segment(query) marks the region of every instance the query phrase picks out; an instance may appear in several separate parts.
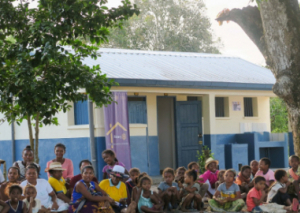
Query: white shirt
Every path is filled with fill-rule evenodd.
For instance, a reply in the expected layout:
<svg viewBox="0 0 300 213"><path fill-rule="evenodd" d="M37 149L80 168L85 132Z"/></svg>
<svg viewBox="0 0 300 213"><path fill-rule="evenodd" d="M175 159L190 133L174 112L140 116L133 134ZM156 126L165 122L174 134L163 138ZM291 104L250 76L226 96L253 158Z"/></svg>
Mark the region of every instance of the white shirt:
<svg viewBox="0 0 300 213"><path fill-rule="evenodd" d="M38 213L38 211L42 208L41 205L41 201L39 199L35 199L36 204L34 208L32 208L32 213ZM24 203L27 207L28 210L30 206L30 204L27 199L24 199L23 201Z"/></svg>
<svg viewBox="0 0 300 213"><path fill-rule="evenodd" d="M267 201L267 203L269 203L277 193L280 188L285 188L286 186L287 185L279 182L276 182L272 187L268 194Z"/></svg>
<svg viewBox="0 0 300 213"><path fill-rule="evenodd" d="M47 180L43 179L37 179L37 185L36 183L35 187L37 191L37 194L36 199L38 199L40 200L42 205L47 208L51 203L51 196L50 198L49 194L54 191L53 190L51 186L48 182ZM23 188L28 184L31 184L26 180L19 185Z"/></svg>

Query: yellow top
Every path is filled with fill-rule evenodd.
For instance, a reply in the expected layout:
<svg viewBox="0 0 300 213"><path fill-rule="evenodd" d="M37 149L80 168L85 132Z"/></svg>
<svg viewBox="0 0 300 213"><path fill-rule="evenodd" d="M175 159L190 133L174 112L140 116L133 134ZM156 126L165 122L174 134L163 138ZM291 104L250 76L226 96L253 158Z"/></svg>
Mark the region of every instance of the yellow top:
<svg viewBox="0 0 300 213"><path fill-rule="evenodd" d="M61 193L62 193L66 194L67 192L67 190L65 184L66 182L64 178L63 177L59 180L56 179L51 176L50 176L48 180L48 181L56 193L56 194Z"/></svg>
<svg viewBox="0 0 300 213"><path fill-rule="evenodd" d="M127 198L127 191L125 183L124 183L120 181L118 185L116 185L116 186L112 184L111 179L106 179L100 182L99 187L107 193L114 201L118 202L122 199Z"/></svg>

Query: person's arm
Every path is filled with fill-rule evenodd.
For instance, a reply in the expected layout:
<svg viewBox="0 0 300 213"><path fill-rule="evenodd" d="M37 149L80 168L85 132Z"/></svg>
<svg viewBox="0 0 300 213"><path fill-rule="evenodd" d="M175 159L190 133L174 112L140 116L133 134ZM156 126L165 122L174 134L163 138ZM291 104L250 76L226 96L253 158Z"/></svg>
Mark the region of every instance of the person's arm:
<svg viewBox="0 0 300 213"><path fill-rule="evenodd" d="M27 207L25 203L23 201L23 205L22 212L24 213L28 213Z"/></svg>
<svg viewBox="0 0 300 213"><path fill-rule="evenodd" d="M86 188L83 183L79 182L75 187L76 192L81 193L85 199L90 200L88 201L99 202L108 201L110 203L114 203L114 200L107 196L92 196L91 194Z"/></svg>
<svg viewBox="0 0 300 213"><path fill-rule="evenodd" d="M220 191L217 190L213 196L213 199L217 202L221 204L225 201L218 200L220 199L217 198L220 198L221 194L220 195Z"/></svg>
<svg viewBox="0 0 300 213"><path fill-rule="evenodd" d="M0 206L4 207L3 208L0 212L1 213L7 213L10 209L9 205L4 202L1 200L0 201Z"/></svg>
<svg viewBox="0 0 300 213"><path fill-rule="evenodd" d="M198 190L196 189L198 188L192 187L191 187L188 186L184 189L189 193L193 193Z"/></svg>
<svg viewBox="0 0 300 213"><path fill-rule="evenodd" d="M252 197L253 201L256 207L257 206L258 206L263 203L267 195L263 189L262 191L262 195L260 199L259 199L256 197Z"/></svg>
<svg viewBox="0 0 300 213"><path fill-rule="evenodd" d="M235 198L228 197L227 200L228 201L235 201L239 199L241 199L241 192L240 191L236 191L235 196L236 194Z"/></svg>
<svg viewBox="0 0 300 213"><path fill-rule="evenodd" d="M59 193L58 192L57 197L62 200L66 203L70 203L71 201L71 199L67 197L64 193Z"/></svg>
<svg viewBox="0 0 300 213"><path fill-rule="evenodd" d="M50 196L53 203L51 209L56 210L59 208L58 204L57 203L57 199L56 195L54 191L53 190L50 194L49 192L49 196Z"/></svg>
<svg viewBox="0 0 300 213"><path fill-rule="evenodd" d="M49 166L52 161L48 161L46 165L46 168L49 168ZM50 173L48 171L47 174L48 180L50 176Z"/></svg>
<svg viewBox="0 0 300 213"><path fill-rule="evenodd" d="M99 187L99 185L95 184L95 189L97 192L101 192L103 196L108 196L106 192Z"/></svg>
<svg viewBox="0 0 300 213"><path fill-rule="evenodd" d="M270 180L269 182L269 186L271 186L275 181L274 180Z"/></svg>
<svg viewBox="0 0 300 213"><path fill-rule="evenodd" d="M283 187L277 190L280 192L284 194L287 193L288 186L290 185L290 182L288 182L285 187Z"/></svg>

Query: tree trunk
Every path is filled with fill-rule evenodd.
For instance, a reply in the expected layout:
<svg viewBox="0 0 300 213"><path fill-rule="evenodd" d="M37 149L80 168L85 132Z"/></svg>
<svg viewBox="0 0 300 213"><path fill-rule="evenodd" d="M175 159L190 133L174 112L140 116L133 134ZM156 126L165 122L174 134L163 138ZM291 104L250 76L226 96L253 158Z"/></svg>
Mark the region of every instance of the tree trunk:
<svg viewBox="0 0 300 213"><path fill-rule="evenodd" d="M217 19L219 21L233 21L239 24L256 45L264 56L268 65L271 69L276 79L276 82L273 88L274 93L278 96L283 99L286 104L288 109L291 127L293 132L294 146L295 154L300 157L300 12L298 2L297 0L270 0L266 1L261 1L260 10L256 7L250 7L223 12Z"/></svg>
<svg viewBox="0 0 300 213"><path fill-rule="evenodd" d="M39 147L39 113L37 113L36 117L35 132L35 147L34 151L35 161L37 163L39 163L39 157L38 155L39 151L38 153Z"/></svg>
<svg viewBox="0 0 300 213"><path fill-rule="evenodd" d="M32 127L31 120L31 116L29 115L27 115L27 119L29 134L29 139L31 148L34 150L34 141Z"/></svg>

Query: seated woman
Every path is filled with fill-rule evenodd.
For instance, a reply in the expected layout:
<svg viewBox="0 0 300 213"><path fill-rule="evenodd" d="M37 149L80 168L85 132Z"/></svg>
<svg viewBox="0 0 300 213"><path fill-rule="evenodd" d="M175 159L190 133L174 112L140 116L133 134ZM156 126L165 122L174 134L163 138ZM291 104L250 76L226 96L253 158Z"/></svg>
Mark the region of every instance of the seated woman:
<svg viewBox="0 0 300 213"><path fill-rule="evenodd" d="M20 172L19 168L15 167L10 167L8 170L8 181L1 184L0 189L0 200L6 201L9 200L9 188L11 185L15 185L21 183L18 180L20 176Z"/></svg>
<svg viewBox="0 0 300 213"><path fill-rule="evenodd" d="M114 213L110 205L114 203L114 200L112 199L96 184L92 180L94 176L94 170L92 166L86 166L81 170L82 176L82 180L78 181L75 186L73 191L72 198L72 203L74 204L69 207L69 213L77 212L78 213Z"/></svg>
<svg viewBox="0 0 300 213"><path fill-rule="evenodd" d="M48 181L54 190L58 198L62 200L66 203L70 203L70 196L66 193L68 192L65 184L66 184L66 182L64 178L63 179L62 174L64 170L62 167L61 163L57 162L52 162L49 167L44 171L48 171L51 176L49 177Z"/></svg>
<svg viewBox="0 0 300 213"><path fill-rule="evenodd" d="M49 168L50 164L53 162L57 162L61 163L62 167L62 168L66 169L63 171L63 178L67 181L65 182L69 183L71 179L74 175L74 171L73 164L72 160L68 159L63 157L66 152L66 148L64 144L59 143L55 145L54 152L56 156L56 158L52 160L47 162L47 168ZM48 177L50 177L50 174L48 174Z"/></svg>
<svg viewBox="0 0 300 213"><path fill-rule="evenodd" d="M22 154L23 161L17 161L13 163L13 166L19 168L20 172L20 175L19 180L21 181L25 180L25 171L27 166L33 163L34 164L37 166L38 170L38 175L40 171L40 166L36 163L34 161L34 154L32 149L31 146L26 146L23 151Z"/></svg>
<svg viewBox="0 0 300 213"><path fill-rule="evenodd" d="M30 164L26 169L25 176L26 180L21 183L20 185L23 189L27 184L35 186L36 190L37 190L37 194L36 198L41 201L41 205L54 211L58 212L67 213L67 208L68 210L69 205L65 203L61 200L56 197L55 193L50 185L47 180L43 179L38 179L38 169L35 164Z"/></svg>
<svg viewBox="0 0 300 213"><path fill-rule="evenodd" d="M128 178L128 177L125 173L125 168L121 166L117 165L115 165L113 169L108 171L111 177L111 179L106 179L102 181L99 185L101 189L105 191L108 195L110 197L115 201L115 204L112 206L115 212L126 212L127 208L126 202L127 200L127 191L125 183L123 182L124 178Z"/></svg>

